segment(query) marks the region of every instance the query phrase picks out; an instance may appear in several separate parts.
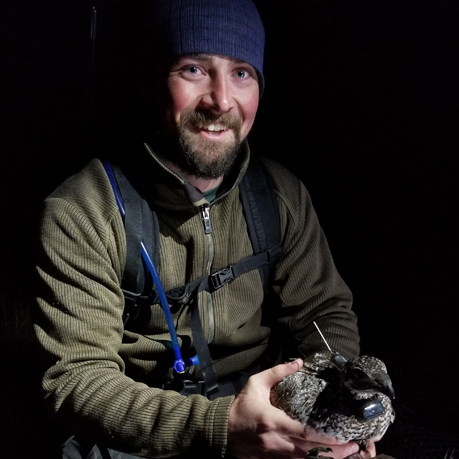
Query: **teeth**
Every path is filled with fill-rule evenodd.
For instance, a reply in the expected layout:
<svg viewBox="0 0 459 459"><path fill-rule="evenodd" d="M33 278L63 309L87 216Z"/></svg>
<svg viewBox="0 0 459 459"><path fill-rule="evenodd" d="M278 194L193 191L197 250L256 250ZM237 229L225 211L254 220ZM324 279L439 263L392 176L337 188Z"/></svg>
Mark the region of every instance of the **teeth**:
<svg viewBox="0 0 459 459"><path fill-rule="evenodd" d="M207 126L207 130L212 131L220 131L225 130L225 127L223 126L212 124L211 124Z"/></svg>
<svg viewBox="0 0 459 459"><path fill-rule="evenodd" d="M197 128L198 127L201 129L205 129L209 131L215 132L219 132L227 129L226 126L225 126L218 124L217 124L212 123L208 125L202 124L197 124Z"/></svg>

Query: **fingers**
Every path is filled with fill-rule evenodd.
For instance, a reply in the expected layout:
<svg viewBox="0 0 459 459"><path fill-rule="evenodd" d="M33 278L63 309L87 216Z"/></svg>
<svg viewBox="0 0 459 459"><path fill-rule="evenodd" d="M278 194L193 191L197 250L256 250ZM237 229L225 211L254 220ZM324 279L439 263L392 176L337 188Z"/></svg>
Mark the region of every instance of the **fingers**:
<svg viewBox="0 0 459 459"><path fill-rule="evenodd" d="M270 399L271 388L283 379L299 370L303 365L301 358L294 361L279 365L250 377L246 385L235 398L229 414L228 425L228 449L236 457L241 459L250 458L288 457L290 459L304 457L307 452L317 447L333 449L332 453L327 453L332 459L343 459L358 451L358 445L354 442L343 444L334 437L325 437L312 430L305 428L301 422L293 419L283 411L271 405Z"/></svg>
<svg viewBox="0 0 459 459"><path fill-rule="evenodd" d="M367 445L366 450L369 454L368 458L369 457L371 458L376 456L376 447L374 442L367 442Z"/></svg>
<svg viewBox="0 0 459 459"><path fill-rule="evenodd" d="M294 373L300 369L303 365L303 360L298 358L296 360L282 364L277 365L271 368L254 375L250 377L247 383L246 387L253 385L255 385L258 387L262 387L269 390L275 385L281 381L286 377Z"/></svg>
<svg viewBox="0 0 459 459"><path fill-rule="evenodd" d="M273 373L272 374L275 381L273 385L276 384L286 377L294 373L300 369L303 365L303 360L299 358L293 361L282 364L277 365L266 371Z"/></svg>
<svg viewBox="0 0 459 459"><path fill-rule="evenodd" d="M383 455L381 456L376 456L376 452L375 443L373 442L368 442L365 450L357 452L354 454L349 455L346 459L369 459L377 457L378 458L383 458L387 457Z"/></svg>
<svg viewBox="0 0 459 459"><path fill-rule="evenodd" d="M320 444L325 444L328 446L349 445L350 444L352 449L351 453L359 450L357 443L353 442L351 443L344 442L335 437L331 436L326 436L318 432L310 427L306 426L304 429L308 440Z"/></svg>
<svg viewBox="0 0 459 459"><path fill-rule="evenodd" d="M325 448L323 447L331 449L330 453L327 453L326 456L336 459L363 459L359 455L359 446L354 442L350 442L343 444L333 444L326 442L328 443L318 443L319 446Z"/></svg>
<svg viewBox="0 0 459 459"><path fill-rule="evenodd" d="M303 425L300 421L293 419L285 413L285 412L274 407L272 407L271 418L276 428L277 433L288 437L292 439L295 438L303 442L307 437L307 433Z"/></svg>

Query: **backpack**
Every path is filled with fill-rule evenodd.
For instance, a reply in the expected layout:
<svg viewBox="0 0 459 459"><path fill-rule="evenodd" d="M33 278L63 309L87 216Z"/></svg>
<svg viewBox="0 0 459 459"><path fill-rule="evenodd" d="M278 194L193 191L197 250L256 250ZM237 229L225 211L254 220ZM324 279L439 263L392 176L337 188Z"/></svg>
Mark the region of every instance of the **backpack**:
<svg viewBox="0 0 459 459"><path fill-rule="evenodd" d="M173 346L176 351L177 362L181 360L169 307L174 304L186 304L194 295L203 290L213 292L240 276L254 269L258 269L266 292L269 288L269 282L273 267L281 252L280 230L278 210L271 178L260 160L252 156L247 170L239 185L241 201L254 254L236 263L195 280L189 283L164 292L156 268L159 257L159 225L156 213L142 196L138 189L130 182L119 166L106 159L103 164L113 189L116 201L125 225L127 249L126 263L121 286L125 297L125 305L123 319L125 327L137 319L143 303L153 304L158 302L162 304L170 330ZM192 314L199 308L192 308L191 323L199 361L203 368L208 393L218 386L213 372L210 354L208 350L198 313ZM179 374L185 369L179 364L179 369L175 368Z"/></svg>

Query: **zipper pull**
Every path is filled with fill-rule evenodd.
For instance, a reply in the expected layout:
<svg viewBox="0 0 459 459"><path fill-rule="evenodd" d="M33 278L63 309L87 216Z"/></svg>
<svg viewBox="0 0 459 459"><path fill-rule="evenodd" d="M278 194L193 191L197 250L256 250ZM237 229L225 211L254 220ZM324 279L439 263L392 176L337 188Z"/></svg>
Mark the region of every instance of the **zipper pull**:
<svg viewBox="0 0 459 459"><path fill-rule="evenodd" d="M210 219L210 206L202 206L201 209L202 218L204 229L205 234L210 234L212 231Z"/></svg>

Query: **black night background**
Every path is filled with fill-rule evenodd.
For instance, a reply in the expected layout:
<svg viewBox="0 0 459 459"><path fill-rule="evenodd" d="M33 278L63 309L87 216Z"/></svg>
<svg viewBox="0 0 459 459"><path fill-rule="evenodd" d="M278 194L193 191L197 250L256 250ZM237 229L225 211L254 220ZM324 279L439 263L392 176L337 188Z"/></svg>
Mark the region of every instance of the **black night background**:
<svg viewBox="0 0 459 459"><path fill-rule="evenodd" d="M459 3L452 0L348 0L344 1L288 0L284 2L257 1L266 27L265 79L266 87L250 142L253 151L276 159L291 168L306 184L330 244L338 269L353 291L360 325L362 352L376 355L386 362L396 389L397 400L403 412L398 421L414 427L392 440L411 443L412 454L398 459L459 457L459 451L437 453L442 441L459 443L459 400L456 377L459 348L459 190L457 174L459 103L458 35ZM32 294L30 278L33 267L33 234L40 202L65 178L82 167L106 145L110 145L135 116L136 62L146 0L133 2L119 0L67 1L4 0L0 5L0 209L1 213L0 276L0 351L2 366L0 392L0 457L28 458L45 440L51 425L37 399L38 390L27 313ZM416 455L417 449L432 449L430 453ZM437 439L421 446L431 434Z"/></svg>

